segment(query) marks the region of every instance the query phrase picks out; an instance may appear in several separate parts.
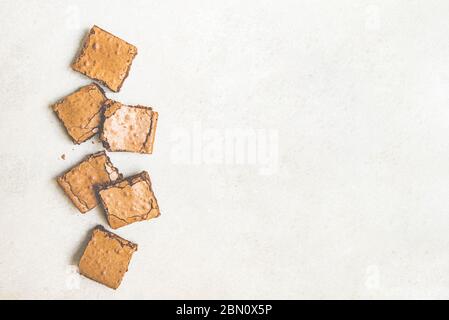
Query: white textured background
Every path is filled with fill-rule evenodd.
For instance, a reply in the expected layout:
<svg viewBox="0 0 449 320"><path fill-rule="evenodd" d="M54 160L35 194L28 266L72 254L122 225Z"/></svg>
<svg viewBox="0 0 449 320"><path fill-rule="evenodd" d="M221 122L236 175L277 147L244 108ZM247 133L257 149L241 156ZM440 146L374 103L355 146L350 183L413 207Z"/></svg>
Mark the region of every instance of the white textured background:
<svg viewBox="0 0 449 320"><path fill-rule="evenodd" d="M449 298L449 1L107 1L31 1L1 0L0 9L0 298ZM107 96L127 103L152 105L160 114L154 155L110 154L113 162L126 176L144 169L149 170L162 212L161 218L120 228L116 233L140 244L121 286L116 292L77 275L75 267L91 228L106 221L100 208L81 216L57 186L53 179L88 154L101 149L99 142L73 145L48 105L90 81L68 68L84 35L94 23L138 46L139 52L121 92ZM215 164L193 146L186 149L197 161L178 160L179 132L193 139L207 139L207 132L194 133L199 125L223 139L224 132L244 128L279 137L270 143L275 167L267 176L259 171L263 157L239 165L218 160Z"/></svg>

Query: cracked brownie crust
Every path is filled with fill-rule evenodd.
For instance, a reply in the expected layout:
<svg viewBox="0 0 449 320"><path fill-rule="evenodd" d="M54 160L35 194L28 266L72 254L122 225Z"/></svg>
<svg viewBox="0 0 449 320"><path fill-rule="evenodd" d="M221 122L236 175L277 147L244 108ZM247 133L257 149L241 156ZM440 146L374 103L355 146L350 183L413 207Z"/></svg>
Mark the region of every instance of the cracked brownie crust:
<svg viewBox="0 0 449 320"><path fill-rule="evenodd" d="M98 226L93 230L91 238L79 262L79 270L81 274L91 279L114 289L118 288L124 276L128 269L129 264L133 254L138 249L138 245L122 238L115 234L106 230L102 226Z"/></svg>
<svg viewBox="0 0 449 320"><path fill-rule="evenodd" d="M147 172L143 172L120 181L118 181L99 190L99 197L106 214L110 226L114 229L136 222L158 217L160 213L157 201L151 186L150 178Z"/></svg>
<svg viewBox="0 0 449 320"><path fill-rule="evenodd" d="M85 213L95 207L98 203L94 188L98 185L112 182L122 178L122 177L117 168L114 167L109 158L104 151L90 155L87 157L80 163L61 176L57 178L58 183L73 203L79 210L81 213Z"/></svg>
<svg viewBox="0 0 449 320"><path fill-rule="evenodd" d="M101 118L100 112L104 103L106 100L103 90L96 84L91 84L81 88L52 105L52 108L65 127L69 135L76 144L80 144L90 138L98 132Z"/></svg>
<svg viewBox="0 0 449 320"><path fill-rule="evenodd" d="M97 26L93 26L90 31L79 54L72 64L72 69L102 83L114 92L118 92L127 76L133 60L137 53L137 48L134 46L102 29Z"/></svg>
<svg viewBox="0 0 449 320"><path fill-rule="evenodd" d="M119 102L111 100L107 100L104 105L103 116L103 125L101 131L100 138L105 148L109 151L122 151L152 154L158 117L158 113L154 111L149 107L139 106L130 106L124 105Z"/></svg>

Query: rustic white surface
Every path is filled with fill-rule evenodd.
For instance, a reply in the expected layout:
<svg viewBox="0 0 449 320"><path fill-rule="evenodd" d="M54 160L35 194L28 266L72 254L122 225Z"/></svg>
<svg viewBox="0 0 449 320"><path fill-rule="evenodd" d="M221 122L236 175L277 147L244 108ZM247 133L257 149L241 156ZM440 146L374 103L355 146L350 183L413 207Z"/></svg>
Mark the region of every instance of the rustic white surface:
<svg viewBox="0 0 449 320"><path fill-rule="evenodd" d="M0 2L0 298L449 298L449 1L81 1L30 1L4 0ZM121 92L107 96L131 104L153 105L160 113L154 155L110 154L113 161L126 176L144 169L149 170L162 212L161 218L120 228L117 233L140 244L121 286L116 292L77 275L75 266L90 231L95 225L107 223L100 208L81 216L55 183L55 178L89 153L102 149L97 141L74 146L48 106L90 80L68 68L85 33L94 23L138 46L139 52ZM242 147L251 157L236 160L225 146L228 134L244 135L240 129L258 132L256 142Z"/></svg>

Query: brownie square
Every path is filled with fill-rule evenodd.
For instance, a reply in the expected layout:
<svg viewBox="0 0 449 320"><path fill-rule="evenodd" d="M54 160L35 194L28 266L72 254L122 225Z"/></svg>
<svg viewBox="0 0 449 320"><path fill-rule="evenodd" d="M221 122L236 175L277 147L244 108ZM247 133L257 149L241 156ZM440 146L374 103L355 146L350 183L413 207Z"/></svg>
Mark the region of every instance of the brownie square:
<svg viewBox="0 0 449 320"><path fill-rule="evenodd" d="M95 207L98 203L95 191L95 186L102 184L110 183L122 177L117 168L114 167L109 158L104 151L103 151L88 156L81 162L64 174L56 179L64 191L81 213L85 213Z"/></svg>
<svg viewBox="0 0 449 320"><path fill-rule="evenodd" d="M106 230L102 226L98 226L93 230L91 238L79 262L79 270L81 274L91 279L114 289L118 288L122 280L125 273L127 272L130 261L134 252L137 251L138 245L122 238L115 234Z"/></svg>
<svg viewBox="0 0 449 320"><path fill-rule="evenodd" d="M101 111L103 104L106 100L103 90L97 84L89 84L91 85L84 86L52 105L52 108L65 127L69 135L76 144L79 144L89 139L98 132L101 118Z"/></svg>
<svg viewBox="0 0 449 320"><path fill-rule="evenodd" d="M105 148L109 151L124 151L151 154L153 150L156 129L158 118L158 113L154 111L149 107L139 106L132 106L124 105L119 102L111 100L107 100L104 105L103 116L103 124L101 130L100 138Z"/></svg>
<svg viewBox="0 0 449 320"><path fill-rule="evenodd" d="M116 93L119 91L125 79L128 75L132 62L137 53L137 48L134 46L96 26L93 26L90 31L79 54L72 64L72 69L100 82Z"/></svg>
<svg viewBox="0 0 449 320"><path fill-rule="evenodd" d="M100 188L99 193L99 197L106 214L110 226L114 229L139 221L146 220L160 216L158 204L151 186L150 178L147 172L143 172L125 179Z"/></svg>

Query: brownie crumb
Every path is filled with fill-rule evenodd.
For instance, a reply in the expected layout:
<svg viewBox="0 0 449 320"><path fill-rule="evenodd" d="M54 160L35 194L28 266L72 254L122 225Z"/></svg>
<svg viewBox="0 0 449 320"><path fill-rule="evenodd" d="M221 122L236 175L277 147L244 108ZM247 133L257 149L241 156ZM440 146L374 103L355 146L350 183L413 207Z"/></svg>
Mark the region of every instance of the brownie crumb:
<svg viewBox="0 0 449 320"><path fill-rule="evenodd" d="M67 155L63 154L60 156L62 160L65 160L66 156Z"/></svg>

